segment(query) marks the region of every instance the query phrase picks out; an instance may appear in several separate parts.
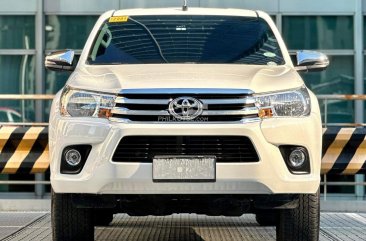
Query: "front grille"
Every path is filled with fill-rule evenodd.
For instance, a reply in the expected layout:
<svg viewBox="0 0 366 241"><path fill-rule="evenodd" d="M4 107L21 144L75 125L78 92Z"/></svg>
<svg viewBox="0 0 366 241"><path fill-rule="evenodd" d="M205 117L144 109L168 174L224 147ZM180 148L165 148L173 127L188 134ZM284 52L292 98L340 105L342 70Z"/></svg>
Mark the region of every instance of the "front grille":
<svg viewBox="0 0 366 241"><path fill-rule="evenodd" d="M131 90L132 89L121 92L115 101L115 105L112 111L111 121L128 122L185 122L189 121L200 122L233 122L253 120L258 120L258 110L255 104L255 99L252 95L252 91L240 89L139 89ZM188 97L192 97L200 101L203 105L203 112L193 120L179 120L173 117L169 111L169 105L172 100L179 97Z"/></svg>
<svg viewBox="0 0 366 241"><path fill-rule="evenodd" d="M126 136L121 139L112 158L113 162L140 162L151 163L154 157L154 156L165 155L201 155L216 156L217 162L255 162L259 161L258 155L250 139L244 136L224 136L220 137L212 136Z"/></svg>

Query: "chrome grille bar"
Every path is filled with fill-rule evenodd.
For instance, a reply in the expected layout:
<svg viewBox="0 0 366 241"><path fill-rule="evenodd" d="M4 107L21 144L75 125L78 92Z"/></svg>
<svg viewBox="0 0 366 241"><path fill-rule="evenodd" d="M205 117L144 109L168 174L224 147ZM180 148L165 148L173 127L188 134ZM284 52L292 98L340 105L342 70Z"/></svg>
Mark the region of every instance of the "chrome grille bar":
<svg viewBox="0 0 366 241"><path fill-rule="evenodd" d="M147 104L156 105L165 105L169 104L172 99L173 98L167 99L131 99L124 97L117 97L115 101L115 103L122 104L140 104L149 105ZM227 99L200 99L200 101L204 104L254 104L255 102L255 98L249 97L247 98Z"/></svg>
<svg viewBox="0 0 366 241"><path fill-rule="evenodd" d="M254 107L252 108L244 108L240 110L229 110L225 111L213 110L212 111L208 110L202 112L201 116L214 116L235 115L254 115L258 114L258 108Z"/></svg>
<svg viewBox="0 0 366 241"><path fill-rule="evenodd" d="M153 88L149 89L125 89L121 90L120 95L139 94L147 95L154 94L180 94L178 95L187 94L204 94L211 95L220 94L241 95L251 95L255 93L251 90L247 89L224 89L218 88L220 89L214 88Z"/></svg>
<svg viewBox="0 0 366 241"><path fill-rule="evenodd" d="M204 104L246 104L246 105L250 104L254 104L255 102L255 98L249 97L247 98L229 99L201 99L201 102Z"/></svg>
<svg viewBox="0 0 366 241"><path fill-rule="evenodd" d="M167 105L172 100L170 99L131 99L124 97L117 97L115 101L115 103L122 104L139 104L150 105L148 104L155 105Z"/></svg>
<svg viewBox="0 0 366 241"><path fill-rule="evenodd" d="M122 108L116 107L112 109L112 114L125 115L141 115L158 116L167 116L171 115L167 112L169 111L161 110L130 110L126 108Z"/></svg>
<svg viewBox="0 0 366 241"><path fill-rule="evenodd" d="M168 116L170 115L168 111L162 110L130 110L126 108L119 108L117 107L112 110L112 114L125 115L136 115L143 116L141 115L160 116ZM224 111L216 110L206 110L202 112L201 116L213 116L217 115L221 116L228 115L253 115L258 114L258 109L255 107L251 108L244 108L240 110L222 110Z"/></svg>

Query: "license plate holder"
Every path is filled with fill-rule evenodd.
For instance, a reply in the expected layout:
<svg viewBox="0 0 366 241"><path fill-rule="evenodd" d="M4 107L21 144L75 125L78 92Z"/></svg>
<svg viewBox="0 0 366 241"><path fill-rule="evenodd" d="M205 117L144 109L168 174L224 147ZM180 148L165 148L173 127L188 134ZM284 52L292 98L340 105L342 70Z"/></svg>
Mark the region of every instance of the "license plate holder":
<svg viewBox="0 0 366 241"><path fill-rule="evenodd" d="M153 159L153 181L156 182L216 182L216 156L155 156Z"/></svg>

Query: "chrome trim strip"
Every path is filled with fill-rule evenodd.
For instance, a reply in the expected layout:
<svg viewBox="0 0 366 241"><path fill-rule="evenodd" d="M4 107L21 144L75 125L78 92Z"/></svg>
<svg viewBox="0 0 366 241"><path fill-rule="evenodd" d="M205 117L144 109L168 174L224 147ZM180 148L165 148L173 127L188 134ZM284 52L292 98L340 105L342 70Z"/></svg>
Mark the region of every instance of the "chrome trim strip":
<svg viewBox="0 0 366 241"><path fill-rule="evenodd" d="M258 109L257 107L254 107L250 108L244 108L240 110L223 110L225 111L217 110L204 110L200 116L213 116L220 115L218 116L229 115L257 115L258 113Z"/></svg>
<svg viewBox="0 0 366 241"><path fill-rule="evenodd" d="M173 95L180 94L199 94L197 95L204 94L213 94L246 95L250 95L255 93L251 90L247 89L233 89L211 88L152 88L150 89L123 89L120 91L120 95L127 94L175 94Z"/></svg>
<svg viewBox="0 0 366 241"><path fill-rule="evenodd" d="M131 99L124 97L118 97L115 99L115 103L122 104L133 104L152 105L168 105L172 99ZM228 99L198 99L204 104L253 104L256 102L255 98L249 97L248 98Z"/></svg>
<svg viewBox="0 0 366 241"><path fill-rule="evenodd" d="M255 98L250 97L248 98L230 99L198 99L204 104L253 104L256 102L255 99Z"/></svg>
<svg viewBox="0 0 366 241"><path fill-rule="evenodd" d="M126 108L120 107L114 107L111 112L112 114L131 115L136 115L155 116L170 116L169 112L164 110L130 110Z"/></svg>
<svg viewBox="0 0 366 241"><path fill-rule="evenodd" d="M153 116L170 116L169 112L165 110L130 110L126 108L120 107L116 107L112 109L112 114L129 115ZM244 108L240 110L222 110L224 111L218 110L204 110L200 116L210 116L221 115L219 116L228 115L253 115L258 114L258 108L256 107L253 107L249 108Z"/></svg>
<svg viewBox="0 0 366 241"><path fill-rule="evenodd" d="M238 121L216 121L218 122L210 121L205 122L201 121L202 122L196 121L159 121L132 121L128 119L123 118L119 118L111 117L109 118L110 122L128 124L245 124L250 123L259 122L262 120L258 117L252 118L244 118Z"/></svg>
<svg viewBox="0 0 366 241"><path fill-rule="evenodd" d="M131 99L124 97L118 97L115 99L115 103L122 104L135 104L152 105L167 105L170 103L171 99Z"/></svg>

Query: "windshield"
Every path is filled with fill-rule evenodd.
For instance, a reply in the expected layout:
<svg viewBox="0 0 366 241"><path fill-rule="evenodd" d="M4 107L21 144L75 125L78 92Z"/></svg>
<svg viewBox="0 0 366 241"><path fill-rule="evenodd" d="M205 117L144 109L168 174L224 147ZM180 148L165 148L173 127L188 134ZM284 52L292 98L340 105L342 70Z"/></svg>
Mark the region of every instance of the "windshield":
<svg viewBox="0 0 366 241"><path fill-rule="evenodd" d="M172 15L165 15L161 16L128 16L112 17L102 25L95 39L88 57L87 64L145 64L178 63L217 64L227 64L231 63L240 64L267 65L282 65L284 62L279 45L270 27L264 20L260 18L233 16Z"/></svg>

